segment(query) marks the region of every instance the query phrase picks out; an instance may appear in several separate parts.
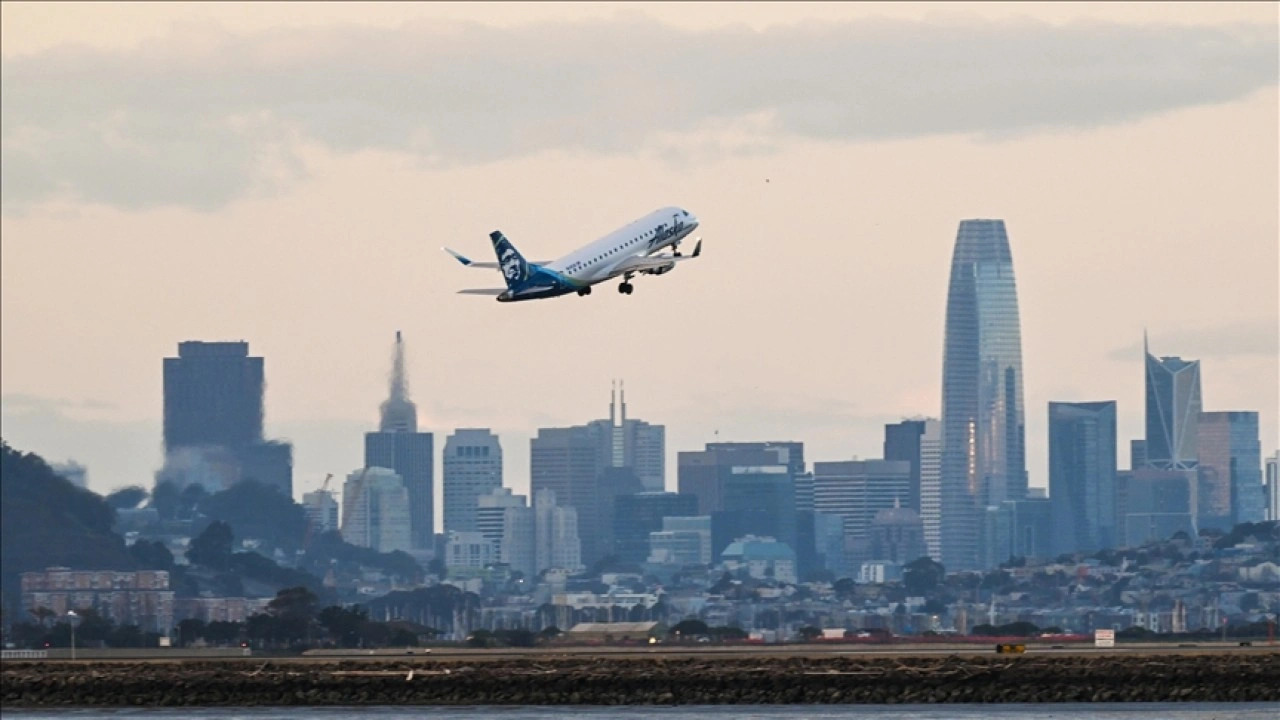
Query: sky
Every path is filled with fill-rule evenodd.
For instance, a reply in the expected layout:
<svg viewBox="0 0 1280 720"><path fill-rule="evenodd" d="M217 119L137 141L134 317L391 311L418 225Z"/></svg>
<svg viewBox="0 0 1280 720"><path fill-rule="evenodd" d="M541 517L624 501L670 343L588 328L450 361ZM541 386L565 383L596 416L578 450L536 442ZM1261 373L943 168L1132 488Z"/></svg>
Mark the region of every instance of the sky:
<svg viewBox="0 0 1280 720"><path fill-rule="evenodd" d="M1280 5L1273 3L856 4L728 3L361 4L5 3L1 6L0 375L3 438L15 448L86 465L92 490L151 483L161 463L162 361L183 340L245 340L266 362L266 433L295 443L295 496L362 465L362 433L376 428L397 329L405 334L411 394L439 449L453 427L492 426L504 442L507 485L527 492L529 441L539 427L579 424L606 416L612 379L624 379L630 416L667 426L668 489L676 489L675 453L721 440L804 440L809 461L880 457L884 423L940 413L944 309L951 251L960 219L1004 218L1010 236L1021 311L1030 485L1047 485L1047 402L1117 400L1121 465L1143 427L1142 334L1148 332L1153 353L1201 360L1205 410L1258 410L1264 456L1277 451L1280 384ZM666 204L684 206L700 217L703 257L660 277L639 278L633 296L612 292L509 305L455 291L493 285L498 276L457 265L440 247L483 258L498 228L530 259L551 259Z"/></svg>

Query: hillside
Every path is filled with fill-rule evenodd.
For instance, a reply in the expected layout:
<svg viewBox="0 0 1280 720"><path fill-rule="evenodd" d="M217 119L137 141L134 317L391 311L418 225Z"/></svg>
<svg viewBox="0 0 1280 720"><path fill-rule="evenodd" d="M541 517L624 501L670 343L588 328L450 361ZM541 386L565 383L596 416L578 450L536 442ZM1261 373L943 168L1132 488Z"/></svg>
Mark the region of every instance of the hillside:
<svg viewBox="0 0 1280 720"><path fill-rule="evenodd" d="M111 531L115 512L100 496L75 486L52 471L42 458L32 453L21 453L0 440L0 579L7 595L18 591L21 573L51 566L66 566L81 569L102 569L125 570L137 568L137 562L127 553L123 538Z"/></svg>

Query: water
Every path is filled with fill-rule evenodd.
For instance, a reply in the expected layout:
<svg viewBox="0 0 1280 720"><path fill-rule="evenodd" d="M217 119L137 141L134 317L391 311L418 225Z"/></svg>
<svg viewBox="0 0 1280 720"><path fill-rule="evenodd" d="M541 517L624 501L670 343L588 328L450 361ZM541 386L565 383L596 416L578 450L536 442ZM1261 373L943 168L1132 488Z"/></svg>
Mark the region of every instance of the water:
<svg viewBox="0 0 1280 720"><path fill-rule="evenodd" d="M512 707L444 706L333 708L329 707L145 709L4 710L4 720L34 720L55 717L77 720L173 720L200 719L215 720L356 720L364 717L379 720L443 720L489 718L496 720L562 720L621 718L625 720L891 720L1085 720L1275 720L1280 717L1280 703L1133 703L1129 704L1049 704L841 706L729 706L632 707L534 706Z"/></svg>

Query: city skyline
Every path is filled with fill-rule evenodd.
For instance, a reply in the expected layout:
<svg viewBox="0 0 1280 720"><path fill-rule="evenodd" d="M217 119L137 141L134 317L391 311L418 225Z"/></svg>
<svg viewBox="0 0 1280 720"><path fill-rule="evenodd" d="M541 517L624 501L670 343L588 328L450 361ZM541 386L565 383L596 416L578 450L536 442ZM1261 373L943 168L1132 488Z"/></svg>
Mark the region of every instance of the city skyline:
<svg viewBox="0 0 1280 720"><path fill-rule="evenodd" d="M630 7L654 19L677 60L702 42L736 43L724 24L741 21L760 34L759 53L781 53L806 41L804 19L829 21L837 38L874 40L898 83L924 83L905 71L913 40L936 37L945 54L1000 40L1019 59L1021 35L1109 52L1108 41L1067 20L1092 19L1162 60L1150 69L1120 57L1110 77L1089 76L1070 55L1065 66L1102 88L1122 91L1147 69L1172 83L1171 100L1114 106L1086 93L1067 118L1045 120L1048 100L1018 83L997 84L1003 121L979 112L963 128L936 121L930 107L889 102L895 90L851 84L865 105L926 123L887 133L885 115L858 116L799 87L799 102L770 84L762 108L729 107L668 124L656 117L618 130L639 149L633 154L596 143L512 148L502 158L423 160L410 149L303 127L295 154L275 155L280 182L238 184L222 204L202 208L157 189L165 168L131 163L130 198L81 187L82 197L54 198L26 167L56 174L68 171L10 133L31 121L15 104L43 68L64 67L49 86L75 96L86 72L62 46L79 41L101 67L103 87L127 86L141 61L169 67L228 40L261 43L264 32L290 33L304 57L332 36L353 47L433 33L444 18L472 18L478 34L512 33L536 65L547 44L529 31L530 18L546 21L571 54L581 45L567 23L588 22L605 37L643 21L608 8L378 7L367 21L340 7L314 6L316 29L290 29L279 10L4 5L6 99L0 369L6 442L57 460L79 460L96 491L149 482L163 462L159 360L184 339L246 341L267 362L265 436L293 442L294 497L361 466L361 436L378 428L376 404L386 397L386 338L404 330L420 429L444 437L455 428L490 427L503 439L508 486L529 494L526 444L539 427L567 427L602 417L609 380L626 378L634 415L666 427L666 489L674 489L676 453L718 440L802 440L811 462L881 457L882 426L909 417L939 417L948 259L957 221L973 216L1005 219L1017 261L1029 484L1047 487L1047 403L1116 400L1121 465L1131 440L1145 437L1142 332L1149 328L1152 353L1200 361L1206 411L1258 411L1263 456L1277 450L1278 339L1275 6L1236 5L960 7L950 19L913 6ZM653 277L632 299L600 294L521 311L451 295L462 283L439 245L474 251L497 226L523 247L563 250L656 205L675 201L699 208L707 262L679 269L679 283ZM1170 51L1219 40L1229 49L1212 56ZM691 97L723 100L695 73ZM269 81L278 58L253 56ZM70 137L80 137L80 116L66 110ZM573 208L575 233L563 234L564 208ZM204 17L218 26L167 25ZM205 157L210 178L224 168ZM602 104L626 115L615 96ZM963 75L957 87L982 87Z"/></svg>

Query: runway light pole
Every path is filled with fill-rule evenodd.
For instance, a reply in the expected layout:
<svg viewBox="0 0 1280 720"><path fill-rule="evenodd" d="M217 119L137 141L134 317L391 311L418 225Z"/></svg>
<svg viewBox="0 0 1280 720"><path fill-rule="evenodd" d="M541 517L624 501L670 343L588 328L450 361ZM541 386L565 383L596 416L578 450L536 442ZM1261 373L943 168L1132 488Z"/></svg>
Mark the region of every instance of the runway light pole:
<svg viewBox="0 0 1280 720"><path fill-rule="evenodd" d="M68 611L67 614L71 631L71 659L75 661L76 657L75 634L76 620L80 617L73 611Z"/></svg>

